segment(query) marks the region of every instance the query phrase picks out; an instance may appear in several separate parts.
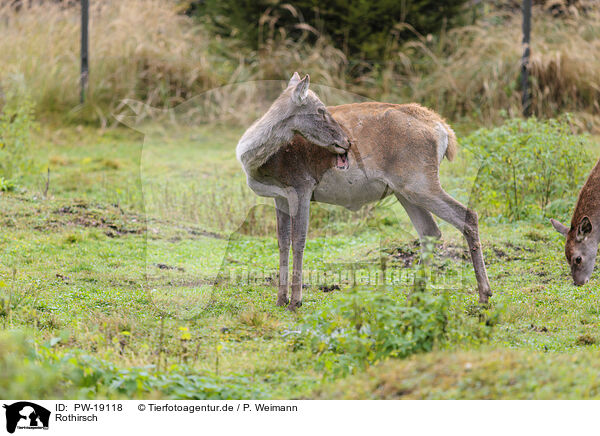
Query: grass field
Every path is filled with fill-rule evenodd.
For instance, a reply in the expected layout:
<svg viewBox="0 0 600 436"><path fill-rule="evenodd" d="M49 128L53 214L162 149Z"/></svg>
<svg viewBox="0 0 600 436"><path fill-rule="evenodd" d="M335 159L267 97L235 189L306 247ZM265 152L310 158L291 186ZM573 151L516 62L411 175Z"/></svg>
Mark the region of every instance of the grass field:
<svg viewBox="0 0 600 436"><path fill-rule="evenodd" d="M442 222L444 241L435 256L428 293L445 297L451 334L427 351L405 358L376 359L348 376L338 375L317 364L322 354L299 344L304 322L359 291L405 297L411 290L419 252L415 232L403 211L390 200L354 214L334 207L314 204L305 258L307 289L298 315L276 307L275 274L278 258L273 206L250 193L233 152L241 130L224 126L184 128L175 133L159 130L148 136L123 128L104 130L44 125L36 135L34 155L38 171L22 180L23 190L0 194L0 397L9 398L439 398L599 398L600 291L597 272L587 287L573 287L563 256L563 241L546 222L482 222L480 231L494 296L488 309L478 307L474 275L460 233ZM452 194L467 202L469 189L464 182L469 160L463 152L457 162L442 164L442 182ZM224 285L213 285L216 276L224 277Z"/></svg>

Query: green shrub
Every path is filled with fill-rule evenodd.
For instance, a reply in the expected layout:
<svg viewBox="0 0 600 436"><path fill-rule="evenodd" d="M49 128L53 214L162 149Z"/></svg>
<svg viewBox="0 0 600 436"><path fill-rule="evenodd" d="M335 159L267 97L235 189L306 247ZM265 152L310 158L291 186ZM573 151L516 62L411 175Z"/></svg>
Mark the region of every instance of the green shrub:
<svg viewBox="0 0 600 436"><path fill-rule="evenodd" d="M0 190L5 191L9 191L14 190L16 181L21 177L31 171L32 165L31 152L30 148L32 131L37 126L34 120L33 104L27 98L19 99L13 97L9 99L0 112Z"/></svg>
<svg viewBox="0 0 600 436"><path fill-rule="evenodd" d="M220 400L227 399L258 398L264 397L265 393L254 385L250 378L242 376L218 376L208 372L204 373L190 370L184 367L175 366L166 371L157 372L152 365L145 367L134 367L122 369L112 364L87 355L76 355L68 354L55 360L75 370L80 396L86 396L90 398L105 397L111 398L120 397L130 398L137 397L145 397L149 395L175 399L216 399Z"/></svg>
<svg viewBox="0 0 600 436"><path fill-rule="evenodd" d="M253 48L258 48L272 32L270 30L274 25L293 37L299 37L307 27L301 25L306 23L324 33L331 38L337 48L356 58L381 59L393 38L403 40L415 38L414 33L406 28L401 29L397 28L397 23L407 23L421 34L435 33L461 15L467 2L463 0L452 0L441 2L434 0L413 0L399 2L395 0L358 1L318 0L296 0L292 2L274 0L245 1L225 0L206 0L199 2L190 2L193 9L193 13L212 22L218 32L227 35L232 33L242 38Z"/></svg>
<svg viewBox="0 0 600 436"><path fill-rule="evenodd" d="M111 363L86 355L77 356L67 355L60 358L60 362L67 362L75 367L78 378L80 393L90 398L105 397L113 398L118 397L130 398L147 396L151 394L167 398L193 400L222 400L246 398L260 398L264 396L264 392L254 387L250 378L242 376L218 376L211 373L200 373L181 367L175 367L163 372L157 372L152 365L146 367L121 369Z"/></svg>
<svg viewBox="0 0 600 436"><path fill-rule="evenodd" d="M362 290L341 294L327 306L315 313L308 316L301 328L298 345L309 347L317 356L317 368L335 376L355 373L372 364L390 357L404 358L416 353L431 351L436 343L443 341L447 334L448 320L448 301L445 297L419 292L408 298L401 292L392 290L384 291L366 291Z"/></svg>
<svg viewBox="0 0 600 436"><path fill-rule="evenodd" d="M513 118L498 128L478 130L462 140L462 146L474 154L480 169L472 185L471 202L478 212L485 216L490 216L513 221L554 216L566 216L573 207L578 191L594 161L586 149L589 141L588 136L572 134L568 117L543 121L532 118L526 120Z"/></svg>
<svg viewBox="0 0 600 436"><path fill-rule="evenodd" d="M23 333L0 333L0 398L30 399L41 398L59 398L74 394L73 387L69 381L74 374L48 361L39 360L33 344Z"/></svg>
<svg viewBox="0 0 600 436"><path fill-rule="evenodd" d="M265 397L265 392L255 385L251 379L242 375L219 376L207 371L195 371L182 366L174 366L165 371L156 371L153 366L143 367L120 368L113 364L78 352L63 353L52 347L60 341L54 338L49 345L36 347L23 333L0 333L0 398L42 399L47 398L126 398L150 396L177 399L232 399Z"/></svg>
<svg viewBox="0 0 600 436"><path fill-rule="evenodd" d="M0 191L5 192L11 192L15 190L16 186L12 180L7 180L0 176Z"/></svg>

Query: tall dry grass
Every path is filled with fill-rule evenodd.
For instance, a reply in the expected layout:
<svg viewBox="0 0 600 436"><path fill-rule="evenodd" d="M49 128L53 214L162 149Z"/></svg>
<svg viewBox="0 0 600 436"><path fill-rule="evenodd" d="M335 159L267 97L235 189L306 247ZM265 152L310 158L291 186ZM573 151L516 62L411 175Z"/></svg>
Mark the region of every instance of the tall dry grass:
<svg viewBox="0 0 600 436"><path fill-rule="evenodd" d="M345 61L344 55L320 38L316 44L305 44L301 41L293 41L280 32L267 32L265 45L258 51L245 50L239 40L217 37L188 17L181 14L175 3L162 0L108 0L101 2L92 2L90 13L90 71L88 97L84 108L79 107L80 31L79 7L65 7L52 3L16 10L7 6L0 7L0 89L18 88L26 91L42 113L74 114L83 109L84 117L105 120L110 113L121 108L123 98L135 99L155 107L172 107L207 90L227 84L252 80L288 78L294 70L311 72L315 80L343 89L345 85L343 68Z"/></svg>
<svg viewBox="0 0 600 436"><path fill-rule="evenodd" d="M85 107L79 107L79 7L65 8L55 4L36 6L17 12L7 7L0 8L0 88L24 88L41 113L55 113L106 121L110 114L121 109L123 98L135 99L156 107L172 107L207 90L224 85L263 79L287 79L295 70L310 73L313 82L378 99L399 102L416 101L437 110L452 120L465 119L488 124L522 113L519 85L521 46L521 16L513 11L486 15L474 25L445 31L438 35L416 35L413 41L401 45L391 34L385 58L375 65L359 62L361 74L357 76L356 59L351 62L314 29L304 23L298 25L306 33L299 39L293 39L277 26L277 20L266 13L259 24L264 28L260 50L249 50L239 39L217 37L202 25L179 13L175 2L160 0L92 1L90 32L90 73L89 98ZM533 112L540 117L549 117L565 111L578 113L585 129L599 128L600 60L600 8L592 2L585 15L571 14L556 18L539 8L534 9L531 68L533 82Z"/></svg>
<svg viewBox="0 0 600 436"><path fill-rule="evenodd" d="M398 55L401 60L390 67L389 78L402 85L401 96L426 104L453 118L464 117L486 122L494 122L506 116L519 116L522 111L519 83L522 51L521 15L512 13L504 16L489 16L475 25L454 29L435 37L425 38L419 35L416 40L404 45ZM600 8L590 8L585 16L577 14L554 19L540 8L534 8L531 48L530 70L532 81L532 110L538 117L551 117L566 111L577 113L587 129L600 128L597 118L600 113L600 55ZM382 87L392 89L389 93L393 98L393 85L386 84Z"/></svg>
<svg viewBox="0 0 600 436"><path fill-rule="evenodd" d="M220 84L237 66L211 52L211 45L221 44L186 17L179 15L171 3L155 0L129 0L124 2L116 1L91 2L90 19L90 50L89 107L102 119L122 99L128 97L140 99L152 105L174 104L185 100L197 89L207 89ZM65 8L55 4L44 4L17 11L8 7L0 8L0 87L24 87L43 112L63 112L72 110L79 103L79 75L80 13L77 7Z"/></svg>

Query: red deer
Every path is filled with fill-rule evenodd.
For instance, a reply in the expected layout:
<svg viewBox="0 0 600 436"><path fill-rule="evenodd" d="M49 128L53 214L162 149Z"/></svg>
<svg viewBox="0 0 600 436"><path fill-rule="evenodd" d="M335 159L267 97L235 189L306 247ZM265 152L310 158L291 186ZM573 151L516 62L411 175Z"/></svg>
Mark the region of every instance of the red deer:
<svg viewBox="0 0 600 436"><path fill-rule="evenodd" d="M443 158L453 159L457 146L455 134L439 115L416 104L363 103L326 107L309 88L309 75L301 79L295 72L286 88L265 114L244 133L237 146L236 154L246 173L248 186L258 195L275 199L280 257L277 305L294 310L302 303L302 263L308 227L310 202L315 201L339 205L354 210L393 193L405 209L421 239L441 237L441 233L433 217L432 213L459 229L467 240L477 280L480 303L487 303L491 292L479 239L477 214L448 195L439 183L439 166ZM288 297L288 260L291 243L293 254L293 269L290 301Z"/></svg>
<svg viewBox="0 0 600 436"><path fill-rule="evenodd" d="M600 193L600 161L598 161L580 192L572 218L570 228L551 218L552 226L566 238L565 251L566 258L571 270L571 274L575 285L580 286L588 282L593 272L600 238Z"/></svg>

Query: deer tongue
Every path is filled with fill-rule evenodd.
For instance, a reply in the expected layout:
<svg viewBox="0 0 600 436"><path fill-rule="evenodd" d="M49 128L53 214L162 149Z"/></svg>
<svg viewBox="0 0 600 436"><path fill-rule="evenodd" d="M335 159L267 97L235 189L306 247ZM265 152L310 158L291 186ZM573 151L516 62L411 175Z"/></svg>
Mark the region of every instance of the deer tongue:
<svg viewBox="0 0 600 436"><path fill-rule="evenodd" d="M336 167L339 169L347 169L349 166L348 156L347 153L343 153L345 154L340 154L336 155Z"/></svg>

